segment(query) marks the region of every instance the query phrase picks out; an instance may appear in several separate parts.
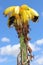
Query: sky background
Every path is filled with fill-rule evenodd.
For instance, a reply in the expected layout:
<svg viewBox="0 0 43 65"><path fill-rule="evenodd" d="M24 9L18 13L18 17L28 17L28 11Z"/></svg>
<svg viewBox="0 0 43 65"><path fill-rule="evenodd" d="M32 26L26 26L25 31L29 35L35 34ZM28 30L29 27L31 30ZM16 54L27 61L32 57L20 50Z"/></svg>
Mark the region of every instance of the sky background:
<svg viewBox="0 0 43 65"><path fill-rule="evenodd" d="M32 47L33 52L32 52L35 57L31 63L29 64L32 65L43 65L43 0L0 0L0 65L17 65L17 55L19 52L19 48L20 44L19 46L19 41L17 33L14 27L12 28L8 28L7 23L8 18L6 17L4 17L3 12L6 8L12 6L19 5L19 6L23 4L26 4L36 10L39 14L39 21L36 23L32 23L34 22L30 21L30 26L31 30L29 35L31 39L31 41L29 42L31 49Z"/></svg>

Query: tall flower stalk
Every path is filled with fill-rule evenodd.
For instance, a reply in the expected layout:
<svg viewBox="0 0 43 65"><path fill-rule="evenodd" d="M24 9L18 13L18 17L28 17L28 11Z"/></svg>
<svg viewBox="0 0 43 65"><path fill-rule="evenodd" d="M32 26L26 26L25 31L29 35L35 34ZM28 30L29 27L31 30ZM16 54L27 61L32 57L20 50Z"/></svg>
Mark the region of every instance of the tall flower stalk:
<svg viewBox="0 0 43 65"><path fill-rule="evenodd" d="M38 20L39 14L33 9L26 5L21 5L23 6L13 6L9 7L6 9L5 10L3 14L6 16L8 16L8 25L9 27L13 25L15 28L17 32L18 36L20 40L20 58L21 58L20 62L18 61L19 64L17 65L29 65L32 58L31 52L32 54L32 49L31 49L29 45L28 47L28 42L30 39L29 37L28 39L29 27L29 23L28 23L31 19L34 23L35 22ZM27 53L28 51L29 53L29 54ZM30 56L28 55L30 54Z"/></svg>

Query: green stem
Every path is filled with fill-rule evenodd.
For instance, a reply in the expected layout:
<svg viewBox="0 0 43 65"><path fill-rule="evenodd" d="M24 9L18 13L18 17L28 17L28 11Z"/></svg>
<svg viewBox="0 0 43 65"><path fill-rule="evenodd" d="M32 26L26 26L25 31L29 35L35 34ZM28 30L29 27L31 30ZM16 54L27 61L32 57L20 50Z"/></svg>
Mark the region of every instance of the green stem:
<svg viewBox="0 0 43 65"><path fill-rule="evenodd" d="M21 65L22 65L22 62L25 62L27 59L26 47L26 44L24 42L24 37L25 36L21 35L20 40L20 45L21 57ZM25 65L27 65L26 63Z"/></svg>

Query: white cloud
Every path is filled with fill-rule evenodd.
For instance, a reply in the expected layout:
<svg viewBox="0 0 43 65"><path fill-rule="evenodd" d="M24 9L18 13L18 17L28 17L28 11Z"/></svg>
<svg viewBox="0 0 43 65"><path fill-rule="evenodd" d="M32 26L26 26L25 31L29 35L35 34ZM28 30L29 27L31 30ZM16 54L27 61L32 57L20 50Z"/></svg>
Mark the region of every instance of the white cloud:
<svg viewBox="0 0 43 65"><path fill-rule="evenodd" d="M20 51L20 44L16 44L18 45L12 45L14 46L8 45L0 48L0 55L10 55L17 56ZM40 50L40 48L39 48L34 45L30 43L29 44L30 46L34 52Z"/></svg>
<svg viewBox="0 0 43 65"><path fill-rule="evenodd" d="M31 46L32 51L35 51L33 52L38 51L41 49L34 44L30 43L29 44L30 48Z"/></svg>
<svg viewBox="0 0 43 65"><path fill-rule="evenodd" d="M39 57L36 61L39 65L43 64L43 57Z"/></svg>
<svg viewBox="0 0 43 65"><path fill-rule="evenodd" d="M14 46L8 45L0 48L0 55L12 55L17 56L17 55L20 51L19 47L21 46L18 44L16 45L12 45Z"/></svg>
<svg viewBox="0 0 43 65"><path fill-rule="evenodd" d="M18 45L12 45L14 46L10 45L4 46L0 48L0 55L8 55L17 56L20 51L20 44L16 44ZM28 43L31 48L33 52L37 52L41 50L42 49L35 44L39 43L39 42L37 41L40 41L40 40L39 40L35 41L38 43L34 43L34 44L29 42L30 43ZM41 38L41 40L40 44L41 42L42 43L43 38L42 40Z"/></svg>
<svg viewBox="0 0 43 65"><path fill-rule="evenodd" d="M43 65L43 55L39 54L37 55L36 55L31 64L34 65L34 64L37 65Z"/></svg>
<svg viewBox="0 0 43 65"><path fill-rule="evenodd" d="M7 58L0 58L0 63L8 61L7 60Z"/></svg>
<svg viewBox="0 0 43 65"><path fill-rule="evenodd" d="M16 58L20 51L20 44L14 45L13 46L11 45L4 46L0 48L0 54L1 56L4 56L4 55L12 55L12 56L16 56ZM41 53L41 54L38 54L35 57L32 65L36 63L37 65L40 65L43 64L43 57L42 56L43 56L43 54ZM40 43L42 43L42 41L43 39L41 39L36 41L37 43L31 43L30 42L28 43L29 45L32 48L33 52L37 52L40 51L41 48L36 45L36 44L40 42L37 42L37 41L40 41L41 40L41 42ZM4 62L8 59L5 58L4 59L2 58L2 59L0 58L0 62ZM41 51L42 52L42 51Z"/></svg>
<svg viewBox="0 0 43 65"><path fill-rule="evenodd" d="M4 37L0 40L3 42L10 42L10 39L6 37Z"/></svg>
<svg viewBox="0 0 43 65"><path fill-rule="evenodd" d="M43 43L43 39L39 39L41 40L37 40L35 43L38 45L42 45Z"/></svg>

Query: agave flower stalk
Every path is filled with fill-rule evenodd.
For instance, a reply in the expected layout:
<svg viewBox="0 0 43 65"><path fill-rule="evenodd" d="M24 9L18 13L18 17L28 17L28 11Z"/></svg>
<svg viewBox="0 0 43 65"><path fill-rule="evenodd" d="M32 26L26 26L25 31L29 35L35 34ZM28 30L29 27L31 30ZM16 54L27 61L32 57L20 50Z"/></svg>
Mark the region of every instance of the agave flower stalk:
<svg viewBox="0 0 43 65"><path fill-rule="evenodd" d="M28 47L28 41L31 39L27 37L29 36L27 35L29 32L29 23L28 23L31 19L33 22L37 22L39 15L35 10L26 5L21 5L23 6L13 6L9 7L6 9L5 10L3 14L6 16L8 16L8 25L9 27L13 25L15 28L18 34L18 36L20 40L20 49L21 61L21 65L23 64L26 65L31 64L30 63L30 61L32 58L32 56L30 56L29 55L30 59L29 61L27 53L28 50L31 55L32 51L32 49L31 49L29 45ZM27 63L28 61L28 64ZM19 65L19 64L18 63L18 65Z"/></svg>

